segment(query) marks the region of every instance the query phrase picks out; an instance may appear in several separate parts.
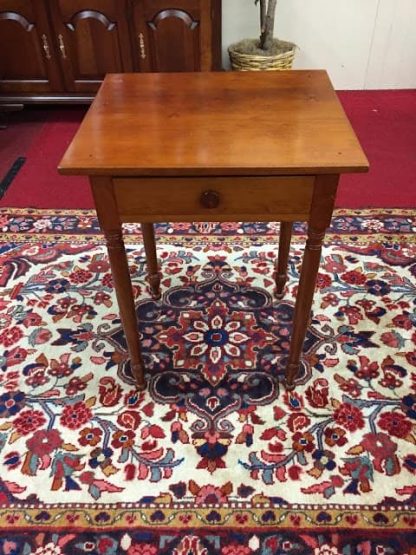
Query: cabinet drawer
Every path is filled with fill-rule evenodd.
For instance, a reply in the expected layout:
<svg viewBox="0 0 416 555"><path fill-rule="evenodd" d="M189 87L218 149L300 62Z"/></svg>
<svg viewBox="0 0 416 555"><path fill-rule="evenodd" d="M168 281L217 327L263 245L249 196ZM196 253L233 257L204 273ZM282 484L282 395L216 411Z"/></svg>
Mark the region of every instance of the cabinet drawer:
<svg viewBox="0 0 416 555"><path fill-rule="evenodd" d="M221 177L185 178L113 178L115 195L121 220L125 222L138 221L143 222L166 221L210 221L243 220L253 221L288 220L302 220L308 217L312 197L314 177L308 176L299 177Z"/></svg>

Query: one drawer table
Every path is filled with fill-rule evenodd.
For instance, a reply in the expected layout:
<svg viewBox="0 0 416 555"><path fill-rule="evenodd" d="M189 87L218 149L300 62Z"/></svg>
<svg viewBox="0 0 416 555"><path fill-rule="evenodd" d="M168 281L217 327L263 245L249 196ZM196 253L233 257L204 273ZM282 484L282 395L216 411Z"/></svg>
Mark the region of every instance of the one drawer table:
<svg viewBox="0 0 416 555"><path fill-rule="evenodd" d="M307 239L296 301L289 357L285 372L285 388L293 390L308 325L324 235L331 219L340 173L367 171L368 162L344 113L325 71L283 71L250 73L114 74L107 76L59 167L60 173L89 175L100 225L105 235L115 288L133 372L139 389L145 388L144 372L135 308L121 225L125 222L141 222L150 284L154 297L160 297L160 271L157 260L153 223L165 221L281 221L281 229L276 270L276 296L282 298L287 272L287 265L293 221L308 221Z"/></svg>

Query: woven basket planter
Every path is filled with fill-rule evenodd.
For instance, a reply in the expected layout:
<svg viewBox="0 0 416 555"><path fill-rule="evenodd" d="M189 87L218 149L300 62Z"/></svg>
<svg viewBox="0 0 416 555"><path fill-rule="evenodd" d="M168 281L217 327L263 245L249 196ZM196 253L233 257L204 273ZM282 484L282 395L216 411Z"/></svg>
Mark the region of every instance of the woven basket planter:
<svg viewBox="0 0 416 555"><path fill-rule="evenodd" d="M261 55L249 53L244 53L239 51L240 43L235 44L230 46L228 50L230 58L232 69L238 71L274 71L291 69L295 55L296 47L294 43L279 40L279 45L283 51L274 55Z"/></svg>

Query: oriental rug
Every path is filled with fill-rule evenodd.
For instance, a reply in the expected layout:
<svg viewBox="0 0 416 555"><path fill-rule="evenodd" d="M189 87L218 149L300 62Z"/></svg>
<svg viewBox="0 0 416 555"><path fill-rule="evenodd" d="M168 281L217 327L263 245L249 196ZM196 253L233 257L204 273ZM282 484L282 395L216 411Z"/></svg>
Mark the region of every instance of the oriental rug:
<svg viewBox="0 0 416 555"><path fill-rule="evenodd" d="M158 251L163 273L161 301L153 301L149 295L139 225L124 226L148 379L148 390L138 393L134 387L104 244L93 211L51 211L7 209L0 214L0 554L49 555L90 553L102 555L199 555L302 554L325 555L416 554L416 211L406 210L337 210L326 239L298 386L290 395L280 384L287 353L305 235L305 224L296 224L291 248L288 285L282 301L273 298L273 265L278 243L278 224L241 223L159 224L157 228Z"/></svg>

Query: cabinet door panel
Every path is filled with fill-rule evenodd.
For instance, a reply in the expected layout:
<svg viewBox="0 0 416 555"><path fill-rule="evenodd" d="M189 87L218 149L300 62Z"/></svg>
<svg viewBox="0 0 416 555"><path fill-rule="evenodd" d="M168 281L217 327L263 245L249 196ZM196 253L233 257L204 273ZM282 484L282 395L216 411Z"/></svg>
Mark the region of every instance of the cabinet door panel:
<svg viewBox="0 0 416 555"><path fill-rule="evenodd" d="M126 7L124 1L114 0L98 0L87 2L83 0L60 0L53 3L52 12L54 26L57 30L55 39L60 53L62 65L65 69L64 75L67 90L78 92L95 92L98 88L106 73L116 73L128 71L132 71L131 52L126 14Z"/></svg>
<svg viewBox="0 0 416 555"><path fill-rule="evenodd" d="M212 63L211 57L210 0L135 0L133 4L133 11L134 31L136 46L135 52L138 65L142 71L155 71L168 72L210 70Z"/></svg>
<svg viewBox="0 0 416 555"><path fill-rule="evenodd" d="M0 92L5 93L34 92L46 92L59 91L62 87L58 63L55 56L54 49L45 9L44 3L25 0L17 1L0 0Z"/></svg>

